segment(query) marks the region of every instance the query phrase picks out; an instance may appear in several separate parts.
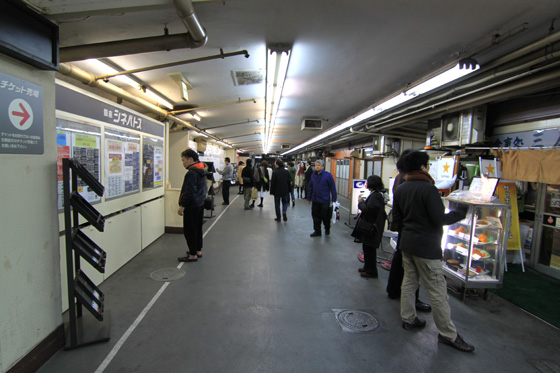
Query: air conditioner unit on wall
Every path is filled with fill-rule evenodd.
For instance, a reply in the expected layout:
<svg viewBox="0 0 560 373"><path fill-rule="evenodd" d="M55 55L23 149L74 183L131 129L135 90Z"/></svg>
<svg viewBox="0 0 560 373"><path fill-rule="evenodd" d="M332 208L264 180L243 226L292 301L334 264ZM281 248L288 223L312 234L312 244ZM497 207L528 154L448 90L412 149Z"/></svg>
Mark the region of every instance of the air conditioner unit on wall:
<svg viewBox="0 0 560 373"><path fill-rule="evenodd" d="M322 119L312 118L303 118L301 128L302 132L304 130L321 130L322 128Z"/></svg>
<svg viewBox="0 0 560 373"><path fill-rule="evenodd" d="M363 158L364 156L364 149L354 149L350 154L351 157L358 158Z"/></svg>
<svg viewBox="0 0 560 373"><path fill-rule="evenodd" d="M458 146L474 144L484 142L485 138L486 116L486 106L483 105L442 116L441 126L442 146Z"/></svg>

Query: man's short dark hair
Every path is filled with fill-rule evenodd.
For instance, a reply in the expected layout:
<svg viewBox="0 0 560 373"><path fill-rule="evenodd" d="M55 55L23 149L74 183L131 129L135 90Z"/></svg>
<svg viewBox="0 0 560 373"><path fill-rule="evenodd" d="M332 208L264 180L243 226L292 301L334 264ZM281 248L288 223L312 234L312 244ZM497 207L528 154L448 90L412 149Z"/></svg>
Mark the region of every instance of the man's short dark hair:
<svg viewBox="0 0 560 373"><path fill-rule="evenodd" d="M283 161L279 158L277 158L275 162L278 166L280 168L284 168L285 166Z"/></svg>
<svg viewBox="0 0 560 373"><path fill-rule="evenodd" d="M251 159L247 159L246 162L246 167L252 167L252 161Z"/></svg>
<svg viewBox="0 0 560 373"><path fill-rule="evenodd" d="M181 153L181 157L190 158L197 162L199 161L199 157L197 152L191 149L186 149Z"/></svg>
<svg viewBox="0 0 560 373"><path fill-rule="evenodd" d="M398 159L396 163L397 170L405 172L404 171L404 158L409 154L414 151L416 150L412 149L405 149L407 150L403 150L403 151Z"/></svg>
<svg viewBox="0 0 560 373"><path fill-rule="evenodd" d="M421 170L421 166L428 166L429 162L429 156L426 152L418 151L414 151L404 157L404 169L405 173L413 171Z"/></svg>
<svg viewBox="0 0 560 373"><path fill-rule="evenodd" d="M231 162L229 157L225 157L225 161L229 163Z"/></svg>
<svg viewBox="0 0 560 373"><path fill-rule="evenodd" d="M293 167L295 165L293 161L289 161L291 162L288 162L288 166Z"/></svg>

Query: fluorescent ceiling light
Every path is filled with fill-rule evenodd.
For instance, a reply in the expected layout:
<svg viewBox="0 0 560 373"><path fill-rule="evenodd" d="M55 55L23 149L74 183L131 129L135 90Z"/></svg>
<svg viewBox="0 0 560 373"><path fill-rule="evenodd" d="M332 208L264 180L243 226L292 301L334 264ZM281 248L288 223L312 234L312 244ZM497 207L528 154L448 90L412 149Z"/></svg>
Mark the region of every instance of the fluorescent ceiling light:
<svg viewBox="0 0 560 373"><path fill-rule="evenodd" d="M291 52L290 49L285 48L275 49L267 48L267 66L266 89L265 120L265 130L263 136L263 150L265 154L269 152L276 120L276 118L281 98Z"/></svg>
<svg viewBox="0 0 560 373"><path fill-rule="evenodd" d="M145 93L157 102L161 104L170 109L173 109L173 105L158 95L149 89L147 87L145 90Z"/></svg>
<svg viewBox="0 0 560 373"><path fill-rule="evenodd" d="M192 112L194 113L190 113L191 117L196 120L199 121L201 121L201 116L196 113Z"/></svg>
<svg viewBox="0 0 560 373"><path fill-rule="evenodd" d="M207 135L206 134L202 132L198 132L197 134L199 135L207 138L209 136Z"/></svg>
<svg viewBox="0 0 560 373"><path fill-rule="evenodd" d="M115 74L119 72L107 64L99 60L95 59L87 59L86 62L92 66L97 70L102 72L102 75L109 74ZM119 75L111 78L117 80L130 86L135 89L141 89L141 84L140 84L129 77L125 75Z"/></svg>
<svg viewBox="0 0 560 373"><path fill-rule="evenodd" d="M354 117L349 119L325 132L322 133L306 142L295 147L286 152L282 153L282 155L288 154L310 145L336 133L370 118L382 112L406 102L411 99L431 91L471 73L481 68L477 64L470 68L461 68L459 63L454 67L423 82L405 91Z"/></svg>
<svg viewBox="0 0 560 373"><path fill-rule="evenodd" d="M173 105L152 91L147 88L144 90L142 89L142 85L129 77L125 75L119 75L111 78L112 79L119 81L128 85L135 89L145 91L145 93L157 102L161 104L170 109L173 109ZM87 59L86 62L92 66L97 70L102 71L103 74L116 74L120 72L118 71L104 62L96 59Z"/></svg>

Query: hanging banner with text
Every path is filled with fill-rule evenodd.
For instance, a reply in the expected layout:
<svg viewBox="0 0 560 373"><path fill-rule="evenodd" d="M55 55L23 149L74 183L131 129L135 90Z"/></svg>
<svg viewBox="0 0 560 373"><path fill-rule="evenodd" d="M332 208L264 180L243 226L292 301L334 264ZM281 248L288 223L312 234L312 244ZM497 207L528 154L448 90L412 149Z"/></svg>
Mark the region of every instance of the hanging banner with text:
<svg viewBox="0 0 560 373"><path fill-rule="evenodd" d="M43 118L43 90L41 86L0 72L0 153L11 154L44 154Z"/></svg>
<svg viewBox="0 0 560 373"><path fill-rule="evenodd" d="M507 250L520 250L521 246L519 222L517 198L516 186L515 182L499 182L496 189L496 194L499 198L501 202L510 206L511 206L511 217L509 229L509 235L507 238Z"/></svg>

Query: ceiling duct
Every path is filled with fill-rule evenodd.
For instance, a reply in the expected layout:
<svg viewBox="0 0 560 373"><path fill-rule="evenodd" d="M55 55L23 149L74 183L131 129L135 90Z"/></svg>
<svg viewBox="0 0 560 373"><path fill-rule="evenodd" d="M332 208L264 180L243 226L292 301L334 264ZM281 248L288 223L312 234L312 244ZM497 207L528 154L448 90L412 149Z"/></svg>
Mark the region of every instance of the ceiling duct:
<svg viewBox="0 0 560 373"><path fill-rule="evenodd" d="M205 45L208 39L206 32L197 17L192 4L192 0L174 0L173 2L178 15L187 29L189 33L183 34L168 35L167 27L163 36L152 37L100 43L79 46L63 47L60 48L60 62L76 61L94 58L99 58L142 53L158 51L167 51L175 49L189 48L193 49Z"/></svg>

